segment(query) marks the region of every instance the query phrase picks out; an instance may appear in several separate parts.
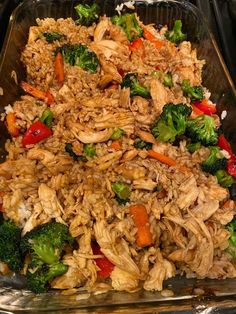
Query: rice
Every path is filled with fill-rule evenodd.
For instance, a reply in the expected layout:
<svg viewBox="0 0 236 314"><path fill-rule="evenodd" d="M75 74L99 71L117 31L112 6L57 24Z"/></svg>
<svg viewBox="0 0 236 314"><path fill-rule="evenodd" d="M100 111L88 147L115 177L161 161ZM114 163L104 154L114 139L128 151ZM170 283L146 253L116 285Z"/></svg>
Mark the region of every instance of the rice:
<svg viewBox="0 0 236 314"><path fill-rule="evenodd" d="M56 101L50 108L53 114L52 136L36 144L22 147L22 135L46 110L47 104L43 101L28 95L23 96L13 104L5 107L5 114L12 112L16 115L16 125L20 130L20 135L7 141L6 148L8 155L6 162L0 165L0 187L5 219L11 219L21 226L23 234L52 219L67 225L71 234L76 240L78 247L64 255L63 261L68 267L68 272L50 282L52 288L69 290L80 287L88 291L107 291L111 289L132 292L141 289L162 291L164 280L184 273L187 277L210 278L236 277L236 271L229 254L224 250L228 244L229 233L224 226L233 219L234 204L224 209L223 205L229 197L228 190L219 186L215 177L202 171L200 164L209 154L209 149L204 147L192 154L188 153L186 140L182 140L178 146L154 141L153 150L175 160L188 171L181 171L181 167L169 166L149 157L146 151L133 148L137 134L142 134L144 140L150 136L151 127L161 113L164 104L169 102L190 104L190 99L185 97L180 86L183 79L188 79L194 85L201 85L203 60L197 60L197 54L188 41L177 46L164 39L163 30L157 31L149 24L152 34L163 41L161 48L157 50L153 42L143 39L144 55L138 51L130 52L128 42L120 28L111 24L108 17L103 17L100 21L108 19L102 41L94 42L92 38L98 26L85 27L78 25L71 19L50 19L37 20L38 26L31 28L28 42L22 54L22 62L26 66L28 82L43 91L50 91ZM64 63L65 80L61 86L56 80L54 70L55 50L63 44L81 44L87 45L99 57L100 65L95 73ZM138 229L130 212L130 205L143 204L147 211L153 243L141 249L137 244ZM145 99L139 96L130 97L129 90L121 89L122 72L137 72L141 83L150 90L151 99ZM115 265L109 279L102 280L98 276L99 267L91 246L94 241L98 242L102 253ZM124 204L118 203L111 185L116 182L124 182L132 188L129 200ZM152 72L157 69L165 73L173 73L174 86L170 88L164 87L157 78L153 78ZM118 150L114 148L111 136L118 127L124 131ZM62 41L47 42L42 32L60 32L63 36ZM85 144L95 144L96 156L83 158ZM69 143L74 155L69 155L64 148ZM167 297L172 296L172 290L164 290L162 294Z"/></svg>

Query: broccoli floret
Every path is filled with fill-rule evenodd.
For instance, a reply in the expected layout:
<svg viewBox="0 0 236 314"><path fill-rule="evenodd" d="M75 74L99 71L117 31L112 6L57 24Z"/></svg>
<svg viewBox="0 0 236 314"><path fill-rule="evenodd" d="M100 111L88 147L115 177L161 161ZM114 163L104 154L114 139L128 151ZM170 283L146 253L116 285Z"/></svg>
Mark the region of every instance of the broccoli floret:
<svg viewBox="0 0 236 314"><path fill-rule="evenodd" d="M164 73L160 71L155 70L151 72L151 76L157 77L157 78L161 79L162 82L164 86L169 87L169 88L173 87L173 85L172 74L170 72L166 73Z"/></svg>
<svg viewBox="0 0 236 314"><path fill-rule="evenodd" d="M191 98L192 101L201 101L204 97L204 92L202 87L200 86L191 86L189 80L183 80L182 85L182 89L184 93L184 95L190 98Z"/></svg>
<svg viewBox="0 0 236 314"><path fill-rule="evenodd" d="M39 119L39 120L50 128L51 128L53 119L53 114L51 110L50 109L46 109L42 114L42 115Z"/></svg>
<svg viewBox="0 0 236 314"><path fill-rule="evenodd" d="M77 66L81 67L81 68L91 72L91 73L95 73L99 64L99 61L97 56L94 51L89 50L87 46L82 44L76 44L74 45L66 44L56 49L56 55L59 51L61 53L65 62L68 63L73 66Z"/></svg>
<svg viewBox="0 0 236 314"><path fill-rule="evenodd" d="M19 248L20 244L21 234L21 230L18 226L17 227L13 221L7 220L9 221L3 221L1 225L0 226L0 260L4 262L8 265L9 269L13 271L19 271L22 267L22 260L20 250Z"/></svg>
<svg viewBox="0 0 236 314"><path fill-rule="evenodd" d="M134 13L131 14L128 13L118 16L117 15L112 17L111 19L112 23L121 27L126 34L127 37L130 42L131 42L135 39L141 37L143 33L143 29L142 28L139 24L137 19Z"/></svg>
<svg viewBox="0 0 236 314"><path fill-rule="evenodd" d="M86 157L80 155L80 156L75 153L74 153L72 144L70 143L66 143L65 146L65 151L76 161L87 161Z"/></svg>
<svg viewBox="0 0 236 314"><path fill-rule="evenodd" d="M40 225L29 232L25 234L21 241L21 249L24 254L31 253L33 259L40 260L44 263L49 264L57 263L59 261L63 249L66 244L73 245L73 239L70 235L67 227L63 224L53 221L44 224Z"/></svg>
<svg viewBox="0 0 236 314"><path fill-rule="evenodd" d="M230 237L228 241L229 243L229 245L227 249L226 250L232 257L236 258L236 217L234 217L232 221L227 225L227 228L230 233Z"/></svg>
<svg viewBox="0 0 236 314"><path fill-rule="evenodd" d="M93 3L91 6L87 4L79 4L76 6L75 7L76 13L77 13L79 17L76 21L77 24L80 24L85 26L89 26L93 24L95 22L97 22L100 14L100 8L97 3Z"/></svg>
<svg viewBox="0 0 236 314"><path fill-rule="evenodd" d="M66 245L73 245L73 238L69 235L68 227L63 224L53 221L50 222L45 224L40 225L34 229L24 235L24 236L21 240L20 246L23 254L29 254L31 258L31 263L27 270L27 283L29 288L33 291L38 293L43 292L47 289L48 285L48 281L57 276L63 274L67 271L67 266L63 265L60 261L62 252Z"/></svg>
<svg viewBox="0 0 236 314"><path fill-rule="evenodd" d="M159 118L154 125L152 129L152 134L159 140L165 142L174 142L177 136L184 134L186 129L187 121L188 116L190 115L192 111L191 107L188 106L182 103L178 104L169 103L164 106L161 114Z"/></svg>
<svg viewBox="0 0 236 314"><path fill-rule="evenodd" d="M218 182L222 187L229 188L232 184L236 183L236 180L231 175L230 176L226 170L219 170L217 171L216 171L214 175L216 176Z"/></svg>
<svg viewBox="0 0 236 314"><path fill-rule="evenodd" d="M116 128L110 138L112 140L117 140L121 138L125 133L125 132L124 130L120 128Z"/></svg>
<svg viewBox="0 0 236 314"><path fill-rule="evenodd" d="M218 140L218 135L217 135L215 122L213 118L207 115L202 115L194 119L190 120L187 121L186 135L190 137L193 142L202 142L200 143L206 146L215 145L216 145Z"/></svg>
<svg viewBox="0 0 236 314"><path fill-rule="evenodd" d="M167 39L173 43L174 43L178 44L186 39L186 33L185 35L182 31L182 21L180 20L176 20L174 26L172 30L170 30L166 31L165 36Z"/></svg>
<svg viewBox="0 0 236 314"><path fill-rule="evenodd" d="M140 138L136 138L138 139L135 139L134 143L134 147L137 149L144 149L148 150L152 149L152 143L147 142L140 139Z"/></svg>
<svg viewBox="0 0 236 314"><path fill-rule="evenodd" d="M85 155L88 157L94 157L96 154L96 146L93 144L84 144L83 150Z"/></svg>
<svg viewBox="0 0 236 314"><path fill-rule="evenodd" d="M47 42L52 43L54 41L59 40L63 37L65 36L57 32L44 32L43 35L45 38Z"/></svg>
<svg viewBox="0 0 236 314"><path fill-rule="evenodd" d="M168 74L164 74L163 78L163 82L164 86L169 87L169 88L173 87L173 85L172 74L170 73L166 73Z"/></svg>
<svg viewBox="0 0 236 314"><path fill-rule="evenodd" d="M204 171L213 174L217 171L219 170L226 169L227 164L227 160L221 153L219 147L215 146L211 146L213 147L209 147L210 153L208 157L205 161L202 162L201 166Z"/></svg>
<svg viewBox="0 0 236 314"><path fill-rule="evenodd" d="M49 281L58 276L62 275L67 272L68 268L68 266L63 264L64 263L55 263L57 264L48 265L44 265L38 269L31 269L32 264L31 266L30 264L27 274L27 288L36 293L41 293L46 292L49 288Z"/></svg>
<svg viewBox="0 0 236 314"><path fill-rule="evenodd" d="M116 194L115 198L119 204L124 204L129 201L129 200L131 193L131 189L129 185L123 182L114 182L116 183L112 183L112 189L115 194Z"/></svg>
<svg viewBox="0 0 236 314"><path fill-rule="evenodd" d="M150 94L147 88L143 86L141 86L138 80L138 74L136 73L129 73L125 75L121 84L121 88L130 88L130 93L131 97L134 96L141 96L145 98L150 98Z"/></svg>
<svg viewBox="0 0 236 314"><path fill-rule="evenodd" d="M190 153L193 153L201 148L201 143L199 142L195 142L197 143L191 143L187 145L187 148Z"/></svg>

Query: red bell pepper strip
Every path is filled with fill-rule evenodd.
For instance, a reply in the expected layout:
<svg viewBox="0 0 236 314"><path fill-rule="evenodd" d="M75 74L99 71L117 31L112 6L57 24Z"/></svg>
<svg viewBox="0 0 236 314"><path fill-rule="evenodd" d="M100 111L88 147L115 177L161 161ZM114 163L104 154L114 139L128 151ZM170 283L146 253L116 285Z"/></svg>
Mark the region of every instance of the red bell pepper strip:
<svg viewBox="0 0 236 314"><path fill-rule="evenodd" d="M94 255L102 255L105 257L100 258L96 258L95 261L96 265L101 269L97 272L98 277L105 279L109 277L115 266L115 265L111 263L104 255L101 251L99 246L96 242L92 243L92 250Z"/></svg>
<svg viewBox="0 0 236 314"><path fill-rule="evenodd" d="M234 158L235 157L230 144L225 137L224 134L221 134L218 139L218 145L221 149L226 150L229 154L231 158Z"/></svg>
<svg viewBox="0 0 236 314"><path fill-rule="evenodd" d="M234 156L230 158L227 163L227 170L230 175L234 177L236 177L236 156Z"/></svg>
<svg viewBox="0 0 236 314"><path fill-rule="evenodd" d="M9 134L13 137L18 137L19 135L19 130L16 126L16 117L14 112L9 112L6 116L6 123Z"/></svg>
<svg viewBox="0 0 236 314"><path fill-rule="evenodd" d="M137 51L141 51L141 56L143 59L145 55L144 53L144 49L143 40L140 38L138 38L136 39L129 44L129 47L130 51L134 52Z"/></svg>
<svg viewBox="0 0 236 314"><path fill-rule="evenodd" d="M51 104L55 103L55 100L52 94L48 91L44 92L31 85L26 82L22 81L24 82L21 82L21 86L26 93L28 93L33 96L41 100L42 100L49 105L53 105Z"/></svg>
<svg viewBox="0 0 236 314"><path fill-rule="evenodd" d="M23 137L22 141L22 145L25 147L26 145L35 144L51 136L52 134L52 130L47 126L45 124L38 120L31 125Z"/></svg>
<svg viewBox="0 0 236 314"><path fill-rule="evenodd" d="M200 102L198 101L194 102L194 105L205 114L207 115L211 115L215 113L216 113L217 109L216 111L216 106L208 103L209 102L205 99L204 99Z"/></svg>

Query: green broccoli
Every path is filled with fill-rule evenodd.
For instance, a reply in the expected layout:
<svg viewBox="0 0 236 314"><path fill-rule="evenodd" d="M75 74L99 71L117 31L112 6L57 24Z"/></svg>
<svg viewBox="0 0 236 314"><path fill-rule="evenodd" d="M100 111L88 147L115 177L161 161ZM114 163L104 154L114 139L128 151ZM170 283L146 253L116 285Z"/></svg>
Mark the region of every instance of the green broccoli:
<svg viewBox="0 0 236 314"><path fill-rule="evenodd" d="M118 16L117 15L112 17L111 19L112 23L121 27L126 34L127 37L130 42L131 42L135 39L141 37L143 33L143 29L142 28L139 24L135 14L133 13L131 14L128 13Z"/></svg>
<svg viewBox="0 0 236 314"><path fill-rule="evenodd" d="M187 148L190 153L193 153L201 148L201 143L199 142L195 142L197 143L191 143L187 145Z"/></svg>
<svg viewBox="0 0 236 314"><path fill-rule="evenodd" d="M57 40L59 41L62 37L66 37L65 36L57 32L44 32L43 35L45 38L47 42L52 43L52 42Z"/></svg>
<svg viewBox="0 0 236 314"><path fill-rule="evenodd" d="M225 188L229 188L232 184L236 183L236 180L231 175L230 176L226 170L219 170L214 173L214 174L216 177L218 182L221 186Z"/></svg>
<svg viewBox="0 0 236 314"><path fill-rule="evenodd" d="M185 40L187 36L182 31L182 21L180 20L176 20L174 26L172 30L167 30L165 33L165 35L166 39L167 39L173 43L179 44L181 42Z"/></svg>
<svg viewBox="0 0 236 314"><path fill-rule="evenodd" d="M119 204L124 204L128 202L131 194L131 189L129 185L123 182L114 182L116 183L112 183L112 189L115 194L116 194L115 198Z"/></svg>
<svg viewBox="0 0 236 314"><path fill-rule="evenodd" d="M77 155L78 154L74 153L72 144L70 143L66 143L65 146L65 151L76 161L87 161L86 157Z"/></svg>
<svg viewBox="0 0 236 314"><path fill-rule="evenodd" d="M140 139L141 138L136 138L134 142L134 147L137 149L144 149L148 150L152 149L152 143L147 142Z"/></svg>
<svg viewBox="0 0 236 314"><path fill-rule="evenodd" d="M9 220L3 220L3 221L0 226L0 260L8 265L9 269L13 271L18 271L23 267L21 253L19 248L20 244L21 234L21 229L17 226L16 226L14 222Z"/></svg>
<svg viewBox="0 0 236 314"><path fill-rule="evenodd" d="M88 157L92 157L96 156L96 146L93 144L84 144L83 150L85 155Z"/></svg>
<svg viewBox="0 0 236 314"><path fill-rule="evenodd" d="M80 24L85 26L89 26L98 21L100 13L100 8L97 3L93 3L91 6L87 4L79 4L76 6L75 7L76 13L77 13L79 17L76 21L77 24Z"/></svg>
<svg viewBox="0 0 236 314"><path fill-rule="evenodd" d="M192 101L201 101L204 97L204 92L202 86L191 86L189 80L183 80L182 84L182 88L184 95L192 99L190 100Z"/></svg>
<svg viewBox="0 0 236 314"><path fill-rule="evenodd" d="M159 118L154 125L151 131L154 136L159 140L165 142L174 142L177 136L181 135L185 133L187 123L187 119L190 115L192 111L191 107L188 106L182 103L178 104L169 103L164 106L161 114Z"/></svg>
<svg viewBox="0 0 236 314"><path fill-rule="evenodd" d="M65 62L68 63L73 66L78 66L85 70L92 72L90 73L95 73L99 64L99 61L97 56L94 51L89 50L87 46L82 44L76 44L74 45L66 44L56 49L56 55L59 51L61 53Z"/></svg>
<svg viewBox="0 0 236 314"><path fill-rule="evenodd" d="M173 85L172 74L168 72L168 73L163 75L163 82L164 86L169 87L169 88L173 87Z"/></svg>
<svg viewBox="0 0 236 314"><path fill-rule="evenodd" d="M207 115L202 115L194 119L190 120L187 121L186 135L190 137L193 142L201 142L201 144L207 146L216 145L218 140L218 135L217 135L215 122L213 118Z"/></svg>
<svg viewBox="0 0 236 314"><path fill-rule="evenodd" d="M213 174L217 171L219 170L226 169L227 164L227 160L221 153L219 147L215 146L211 146L213 147L209 147L210 153L206 160L202 162L201 166L204 171Z"/></svg>
<svg viewBox="0 0 236 314"><path fill-rule="evenodd" d="M123 79L122 83L121 84L121 88L130 88L130 93L131 97L134 96L141 96L145 98L150 98L150 94L147 88L143 86L140 85L138 79L138 74L136 73L127 73Z"/></svg>
<svg viewBox="0 0 236 314"><path fill-rule="evenodd" d="M49 288L49 281L58 276L62 275L67 272L68 268L68 266L62 263L54 263L56 264L48 265L44 265L41 267L34 269L31 268L30 264L28 270L26 277L27 277L27 285L28 289L35 293L41 293L46 292Z"/></svg>
<svg viewBox="0 0 236 314"><path fill-rule="evenodd" d="M160 71L155 70L151 72L151 76L157 77L157 78L161 79L162 82L164 86L169 87L169 88L173 87L173 85L172 74L170 72L166 73L164 73Z"/></svg>
<svg viewBox="0 0 236 314"><path fill-rule="evenodd" d="M53 114L51 110L50 109L46 109L42 114L42 115L39 119L39 120L50 128L51 128L53 119Z"/></svg>
<svg viewBox="0 0 236 314"><path fill-rule="evenodd" d="M230 233L230 237L228 241L229 243L229 245L227 249L225 250L234 258L236 258L236 217L233 218L233 219L226 227Z"/></svg>
<svg viewBox="0 0 236 314"><path fill-rule="evenodd" d="M47 281L53 278L66 272L68 268L60 262L62 252L66 245L72 246L73 242L73 238L69 235L68 227L63 224L53 221L45 224L40 225L34 229L29 232L25 234L21 240L20 247L23 254L30 254L31 258L31 263L28 268L27 278L29 279L28 285L30 289L35 292L41 292L46 291L48 285Z"/></svg>
<svg viewBox="0 0 236 314"><path fill-rule="evenodd" d="M110 138L112 140L117 140L121 138L125 133L125 131L123 129L119 128L115 128L113 133Z"/></svg>

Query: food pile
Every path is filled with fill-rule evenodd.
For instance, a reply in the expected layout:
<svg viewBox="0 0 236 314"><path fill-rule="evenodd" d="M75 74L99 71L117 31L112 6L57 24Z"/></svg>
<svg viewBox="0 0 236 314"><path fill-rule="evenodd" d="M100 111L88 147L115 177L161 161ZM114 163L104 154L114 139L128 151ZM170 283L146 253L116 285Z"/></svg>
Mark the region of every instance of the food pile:
<svg viewBox="0 0 236 314"><path fill-rule="evenodd" d="M152 25L144 25L136 14L128 12L111 17L101 16L97 5L79 5L75 7L79 20L48 18L36 21L38 25L30 27L28 41L20 58L26 69L27 80L19 83L22 89L22 97L11 105L6 105L3 117L12 140L6 141L7 159L0 166L0 204L1 208L0 237L1 274L19 272L27 276L27 288L37 293L46 292L49 288L60 289L82 288L89 291L106 291L110 289L132 292L141 288L152 291L162 291L164 280L178 275L201 278L236 278L235 257L235 241L236 223L235 216L236 158L223 133L215 104L210 99L210 93L202 84L202 70L205 60L198 60L196 51L191 45L182 29L182 20L174 21L173 27L157 29Z"/></svg>

